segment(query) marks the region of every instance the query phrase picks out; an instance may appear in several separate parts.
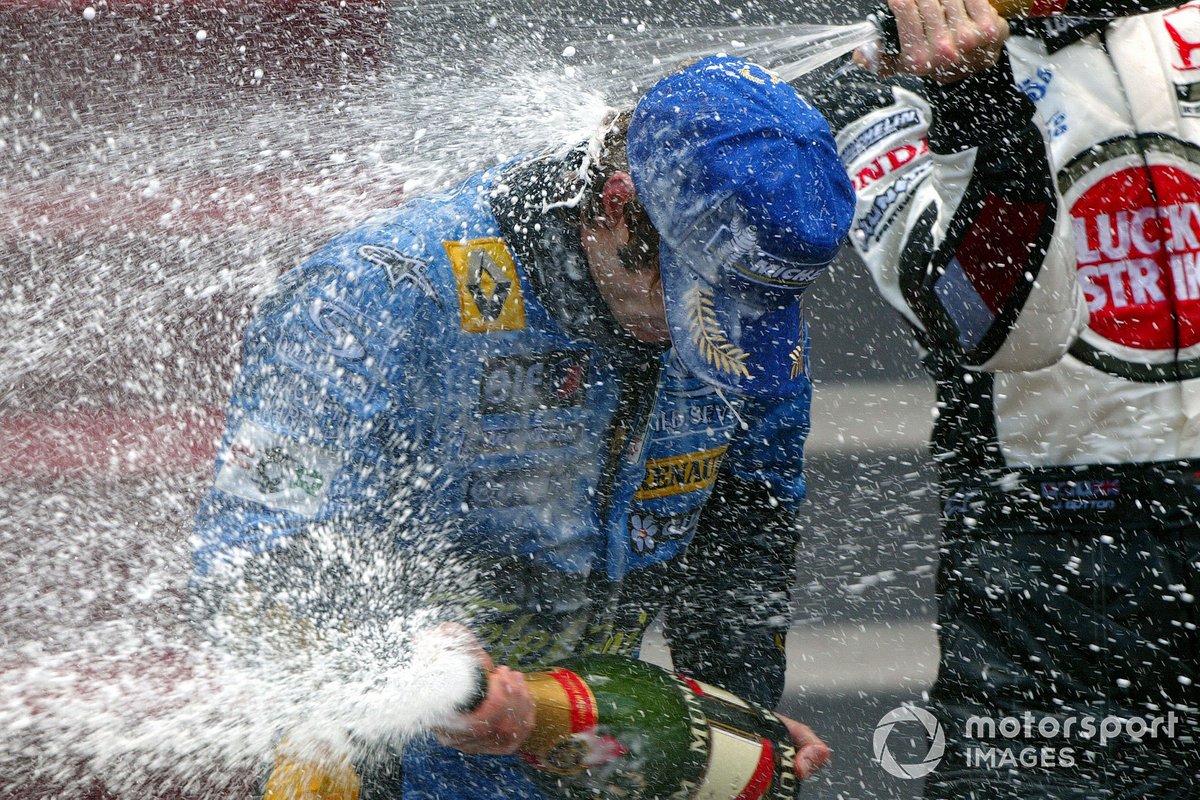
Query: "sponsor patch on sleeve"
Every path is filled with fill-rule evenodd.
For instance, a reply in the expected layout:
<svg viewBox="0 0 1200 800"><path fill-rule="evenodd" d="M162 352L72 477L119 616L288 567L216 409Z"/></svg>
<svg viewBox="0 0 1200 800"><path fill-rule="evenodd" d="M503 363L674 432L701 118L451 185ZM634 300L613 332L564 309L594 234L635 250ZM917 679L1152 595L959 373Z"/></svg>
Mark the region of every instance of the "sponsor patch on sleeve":
<svg viewBox="0 0 1200 800"><path fill-rule="evenodd" d="M384 271L390 288L395 290L402 285L411 285L418 289L441 309L443 304L427 275L428 265L427 261L383 245L366 244L358 247L356 252L359 257Z"/></svg>
<svg viewBox="0 0 1200 800"><path fill-rule="evenodd" d="M653 459L646 462L644 479L633 496L635 500L646 500L677 495L710 488L715 482L721 460L729 446L725 445L720 447L698 452Z"/></svg>
<svg viewBox="0 0 1200 800"><path fill-rule="evenodd" d="M861 211L851 233L852 238L859 250L865 253L881 241L884 235L900 217L901 213L907 208L920 185L929 175L932 170L932 163L925 162L916 166L910 173L902 175L883 192L872 199L870 207L863 214Z"/></svg>
<svg viewBox="0 0 1200 800"><path fill-rule="evenodd" d="M557 350L538 354L495 357L485 361L480 387L479 410L483 415L581 406L585 399L590 355L585 351L569 351Z"/></svg>
<svg viewBox="0 0 1200 800"><path fill-rule="evenodd" d="M224 455L224 460L215 482L215 488L232 495L279 510L292 512L307 518L315 517L322 507L328 494L328 488L341 462L336 452L321 447L296 441L250 421L244 421Z"/></svg>
<svg viewBox="0 0 1200 800"><path fill-rule="evenodd" d="M924 127L924 122L916 108L892 108L880 114L872 115L864 126L859 126L843 143L843 136L838 136L840 157L846 164L851 164L884 142L893 143L908 131Z"/></svg>
<svg viewBox="0 0 1200 800"><path fill-rule="evenodd" d="M484 238L464 241L448 241L444 242L457 282L461 327L465 332L476 333L525 330L525 313L519 281L514 260L504 241L498 238Z"/></svg>

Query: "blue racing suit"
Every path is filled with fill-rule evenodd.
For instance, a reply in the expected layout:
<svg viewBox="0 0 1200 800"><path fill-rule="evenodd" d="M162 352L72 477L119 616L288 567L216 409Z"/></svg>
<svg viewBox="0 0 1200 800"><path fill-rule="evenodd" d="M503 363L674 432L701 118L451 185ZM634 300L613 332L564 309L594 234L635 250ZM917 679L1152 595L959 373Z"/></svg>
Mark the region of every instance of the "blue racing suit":
<svg viewBox="0 0 1200 800"><path fill-rule="evenodd" d="M793 397L769 400L725 395L691 375L668 348L642 345L623 332L595 291L582 249L576 195L581 151L569 155L526 160L477 175L443 196L410 200L384 220L339 236L281 279L246 331L242 368L233 392L212 486L198 512L194 552L196 587L212 583L221 563L279 551L317 525L334 521L361 537L393 537L397 517L411 517L475 563L483 599L473 602L469 622L497 663L530 668L573 654L602 651L635 656L647 624L664 611L676 668L773 707L782 691L783 649L797 533L791 513L803 498L802 449L809 422L809 383ZM403 780L405 798L541 797L513 758L472 756L420 741L404 751Z"/></svg>

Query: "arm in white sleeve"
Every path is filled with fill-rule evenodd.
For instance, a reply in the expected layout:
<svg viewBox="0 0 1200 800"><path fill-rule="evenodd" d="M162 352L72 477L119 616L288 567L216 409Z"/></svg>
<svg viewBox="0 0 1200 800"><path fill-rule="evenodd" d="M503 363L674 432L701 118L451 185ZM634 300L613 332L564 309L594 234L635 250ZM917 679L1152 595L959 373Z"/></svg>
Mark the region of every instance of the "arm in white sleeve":
<svg viewBox="0 0 1200 800"><path fill-rule="evenodd" d="M839 150L859 193L851 242L885 297L909 322L921 348L932 358L984 371L1022 371L1042 368L1060 359L1087 322L1086 304L1076 282L1070 220L1055 188L1043 135L1035 121L1033 104L1014 87L1007 56L993 68L946 88L914 81L885 83L863 72L844 70L816 100L835 128Z"/></svg>

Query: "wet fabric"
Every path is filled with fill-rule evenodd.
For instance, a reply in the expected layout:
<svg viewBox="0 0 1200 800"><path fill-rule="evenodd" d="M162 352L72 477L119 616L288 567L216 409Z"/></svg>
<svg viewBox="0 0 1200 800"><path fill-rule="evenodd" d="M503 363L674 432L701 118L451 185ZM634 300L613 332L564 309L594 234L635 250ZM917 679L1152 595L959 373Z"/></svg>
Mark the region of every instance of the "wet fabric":
<svg viewBox="0 0 1200 800"><path fill-rule="evenodd" d="M1195 797L1200 785L1200 535L1200 498L1194 494L1170 523L1146 524L1109 509L1071 511L1078 525L1051 530L1035 518L978 526L968 510L952 505L938 575L940 666L930 705L945 727L948 749L937 769L925 780L927 798L1170 798ZM1027 713L1033 721L1113 717L1161 720L1155 737L1146 732L1139 741L1120 734L1101 744L1096 737L1049 735L1024 726L1016 736L985 736L967 726L972 717L1025 719Z"/></svg>

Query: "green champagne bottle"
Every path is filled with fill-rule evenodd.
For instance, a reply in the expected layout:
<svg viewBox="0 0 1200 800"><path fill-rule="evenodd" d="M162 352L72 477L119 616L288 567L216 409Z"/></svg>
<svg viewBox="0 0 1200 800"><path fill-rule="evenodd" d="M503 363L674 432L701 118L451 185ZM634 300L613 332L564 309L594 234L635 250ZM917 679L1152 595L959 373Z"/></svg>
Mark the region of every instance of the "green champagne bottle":
<svg viewBox="0 0 1200 800"><path fill-rule="evenodd" d="M773 714L726 691L672 673L645 662L613 656L596 655L566 660L549 670L525 675L536 709L536 726L521 754L533 777L548 793L571 800L611 798L635 800L794 800L799 782L794 771L795 748L783 723Z"/></svg>

